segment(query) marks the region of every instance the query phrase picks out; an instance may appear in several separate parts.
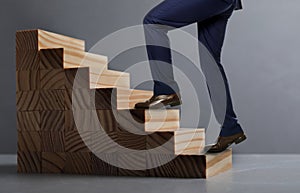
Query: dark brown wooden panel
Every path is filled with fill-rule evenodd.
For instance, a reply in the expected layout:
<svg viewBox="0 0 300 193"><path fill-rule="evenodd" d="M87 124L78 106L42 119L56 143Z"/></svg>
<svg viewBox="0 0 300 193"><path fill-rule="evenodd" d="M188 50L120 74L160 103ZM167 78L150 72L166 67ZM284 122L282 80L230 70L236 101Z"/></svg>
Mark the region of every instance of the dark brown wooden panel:
<svg viewBox="0 0 300 193"><path fill-rule="evenodd" d="M142 152L130 153L122 152L124 153L118 153L118 162L119 172L119 176L138 176L143 177L147 176L146 168L147 166L146 156L146 152Z"/></svg>
<svg viewBox="0 0 300 193"><path fill-rule="evenodd" d="M38 70L30 70L26 71L17 71L16 74L16 87L17 91L25 91L36 90L40 89L40 74Z"/></svg>
<svg viewBox="0 0 300 193"><path fill-rule="evenodd" d="M116 106L117 96L115 90L114 92L112 88L105 88L101 89L92 89L91 92L91 99L92 109L100 110L104 110L111 109ZM117 108L113 108L115 109Z"/></svg>
<svg viewBox="0 0 300 193"><path fill-rule="evenodd" d="M17 112L17 127L18 131L39 131L40 129L40 124L41 120L40 113L39 111L30 111L26 112Z"/></svg>
<svg viewBox="0 0 300 193"><path fill-rule="evenodd" d="M57 49L42 49L39 51L40 63L40 68L41 70L52 69L63 69L64 65L64 52L63 48L59 48Z"/></svg>
<svg viewBox="0 0 300 193"><path fill-rule="evenodd" d="M147 167L149 168L147 171L147 176L154 177L177 177L176 168L176 166L173 161L172 162L173 155L159 154L151 154L147 153ZM170 162L165 163L166 161L167 160L171 160ZM154 166L159 166L151 169L150 168Z"/></svg>
<svg viewBox="0 0 300 193"><path fill-rule="evenodd" d="M64 136L64 132L53 132L43 131L42 133L41 131L42 141L42 152L65 152Z"/></svg>
<svg viewBox="0 0 300 193"><path fill-rule="evenodd" d="M18 151L33 152L40 152L41 150L41 134L38 132L31 132L23 131L25 132L18 131Z"/></svg>
<svg viewBox="0 0 300 193"><path fill-rule="evenodd" d="M90 94L90 90L88 89L68 89L66 90L65 101L65 106L66 110L70 110L74 109L81 110L86 110L91 109Z"/></svg>
<svg viewBox="0 0 300 193"><path fill-rule="evenodd" d="M194 155L196 156L190 155L178 155L173 161L175 165L176 169L176 177L181 178L205 178L206 163L205 156L201 155Z"/></svg>
<svg viewBox="0 0 300 193"><path fill-rule="evenodd" d="M19 91L21 92L17 92L16 95L17 111L36 111L40 110L40 104L39 106L40 99L40 95L39 97L40 92L38 91Z"/></svg>
<svg viewBox="0 0 300 193"><path fill-rule="evenodd" d="M147 136L147 148L148 150L152 149L152 153L165 154L174 154L175 150L174 133L172 132L156 132L148 135Z"/></svg>
<svg viewBox="0 0 300 193"><path fill-rule="evenodd" d="M66 164L64 168L64 173L73 174L92 174L91 159L91 153L83 152L79 152L81 153L67 153L67 159Z"/></svg>
<svg viewBox="0 0 300 193"><path fill-rule="evenodd" d="M90 151L87 145L91 145L92 143L92 137L93 133L91 132L86 132L70 131L66 131L65 134L65 148L66 152L90 152Z"/></svg>
<svg viewBox="0 0 300 193"><path fill-rule="evenodd" d="M95 131L95 130L92 123L91 122L91 111L89 110L66 110L65 113L65 131L78 131L76 130L85 131ZM75 115L76 121L74 118Z"/></svg>
<svg viewBox="0 0 300 193"><path fill-rule="evenodd" d="M18 71L35 70L39 70L40 68L40 60L38 51L34 50L16 50L16 70Z"/></svg>
<svg viewBox="0 0 300 193"><path fill-rule="evenodd" d="M144 135L140 135L124 131L118 131L118 141L117 139L118 144L126 148L136 150L146 150L146 136Z"/></svg>
<svg viewBox="0 0 300 193"><path fill-rule="evenodd" d="M45 152L44 152L42 152L42 173L63 173L63 170L65 166L66 162L66 154L64 153Z"/></svg>
<svg viewBox="0 0 300 193"><path fill-rule="evenodd" d="M117 120L116 119L117 113L116 111L108 110L95 110L97 111L92 111L93 115L91 116L92 120L91 120L95 128L96 129L100 129L99 127L103 128L106 132L116 132L118 128Z"/></svg>
<svg viewBox="0 0 300 193"><path fill-rule="evenodd" d="M40 73L41 89L45 90L58 89L65 89L66 87L66 82L65 73L63 69L52 69L50 70L41 70Z"/></svg>
<svg viewBox="0 0 300 193"><path fill-rule="evenodd" d="M16 49L19 50L38 50L38 30L20 30L16 32Z"/></svg>
<svg viewBox="0 0 300 193"><path fill-rule="evenodd" d="M118 145L117 140L118 140L116 132L111 132L107 133L104 131L98 130L100 131L93 132L92 137L92 144L91 149L93 152L100 153L113 153L117 152L117 148L116 148Z"/></svg>
<svg viewBox="0 0 300 193"><path fill-rule="evenodd" d="M65 111L40 111L41 117L41 131L56 131L54 132L64 131L65 115Z"/></svg>
<svg viewBox="0 0 300 193"><path fill-rule="evenodd" d="M17 163L18 167L17 171L20 173L40 173L41 171L41 153L39 152L22 152L18 151Z"/></svg>
<svg viewBox="0 0 300 193"><path fill-rule="evenodd" d="M128 131L132 133L141 133L146 135L145 130L145 118L144 111L146 110L140 109L131 109L127 110L118 110L116 116L118 117L116 117L118 124L118 131Z"/></svg>
<svg viewBox="0 0 300 193"><path fill-rule="evenodd" d="M108 163L117 163L117 155L115 154L104 154L104 153L99 156L93 154L91 158L92 158L92 163L91 161L93 174L99 175L110 176L117 176L118 174L118 167L115 166Z"/></svg>
<svg viewBox="0 0 300 193"><path fill-rule="evenodd" d="M65 110L65 99L66 91L64 90L41 90L40 93L40 109L43 110Z"/></svg>
<svg viewBox="0 0 300 193"><path fill-rule="evenodd" d="M88 67L80 67L82 68L66 69L64 70L66 79L66 88L73 89L84 88L88 89L90 88L90 84L89 69Z"/></svg>

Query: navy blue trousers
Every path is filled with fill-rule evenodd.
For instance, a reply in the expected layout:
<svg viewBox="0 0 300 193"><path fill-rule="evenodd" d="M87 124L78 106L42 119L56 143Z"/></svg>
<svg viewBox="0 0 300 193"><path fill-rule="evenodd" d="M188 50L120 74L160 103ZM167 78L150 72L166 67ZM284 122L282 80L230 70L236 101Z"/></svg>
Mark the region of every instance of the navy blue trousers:
<svg viewBox="0 0 300 193"><path fill-rule="evenodd" d="M198 40L207 49L214 59L222 79L225 89L213 90L214 88L208 84L208 87L210 98L218 99L223 94L223 100L226 98L223 117L218 116L222 100L218 101L219 100L212 101L214 112L221 126L220 136L229 136L243 131L237 120L233 107L228 82L224 69L221 63L221 52L224 40L228 20L232 14L235 7L235 0L165 0L159 4L148 12L144 18L143 22L146 42L146 46L151 72L154 83L154 95L180 93L178 85L174 79L171 54L169 38L167 33L171 30L185 26L193 23L197 23L198 29ZM205 72L210 68L204 68L201 63L202 70L206 78L213 80L212 73Z"/></svg>

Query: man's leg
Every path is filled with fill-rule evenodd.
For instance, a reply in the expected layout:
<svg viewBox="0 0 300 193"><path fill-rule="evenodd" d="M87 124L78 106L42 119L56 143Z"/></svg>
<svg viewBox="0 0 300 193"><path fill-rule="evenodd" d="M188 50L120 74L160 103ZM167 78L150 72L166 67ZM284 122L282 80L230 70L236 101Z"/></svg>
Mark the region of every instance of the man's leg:
<svg viewBox="0 0 300 193"><path fill-rule="evenodd" d="M230 0L225 1L223 0L165 0L150 11L145 17L143 22L144 24L147 51L149 60L152 77L154 80L154 95L174 94L179 92L178 86L174 79L173 72L171 55L170 44L167 34L170 30L188 25L196 22L203 21L214 16L221 14L230 8L232 4Z"/></svg>
<svg viewBox="0 0 300 193"><path fill-rule="evenodd" d="M230 136L239 133L243 131L239 123L238 123L236 115L233 108L230 92L228 81L223 67L221 63L221 52L224 40L226 29L227 23L232 13L234 6L225 12L208 20L202 22L198 22L198 38L200 42L204 45L204 49L199 48L200 53L201 63L202 70L206 78L210 96L215 114L218 121L222 126L221 129L220 136ZM208 56L205 54L206 48L214 58L213 62L207 60Z"/></svg>

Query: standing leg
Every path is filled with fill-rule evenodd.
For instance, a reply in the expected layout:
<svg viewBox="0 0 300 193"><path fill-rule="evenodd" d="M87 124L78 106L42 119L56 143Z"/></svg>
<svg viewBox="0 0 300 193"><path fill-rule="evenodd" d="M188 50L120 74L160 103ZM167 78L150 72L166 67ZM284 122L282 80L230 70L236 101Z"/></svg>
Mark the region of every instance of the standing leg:
<svg viewBox="0 0 300 193"><path fill-rule="evenodd" d="M239 133L243 131L239 123L238 123L236 115L233 108L228 81L223 67L221 63L221 52L224 40L226 29L227 23L232 13L234 6L232 8L221 14L209 19L202 22L198 22L198 36L199 42L201 42L205 49L199 48L200 53L201 63L202 70L205 75L208 84L207 84L215 115L218 121L222 125L221 129L220 136L230 136ZM207 61L202 61L209 57L203 55L205 55L206 48L214 59L213 63L206 60Z"/></svg>
<svg viewBox="0 0 300 193"><path fill-rule="evenodd" d="M203 21L214 16L221 14L232 7L232 1L216 0L165 0L150 11L145 17L143 22L147 47L146 45L152 77L154 81L154 95L159 95L179 93L179 89L177 84L174 79L170 47L169 39L167 35L168 31L173 30L171 29L182 27L196 22Z"/></svg>

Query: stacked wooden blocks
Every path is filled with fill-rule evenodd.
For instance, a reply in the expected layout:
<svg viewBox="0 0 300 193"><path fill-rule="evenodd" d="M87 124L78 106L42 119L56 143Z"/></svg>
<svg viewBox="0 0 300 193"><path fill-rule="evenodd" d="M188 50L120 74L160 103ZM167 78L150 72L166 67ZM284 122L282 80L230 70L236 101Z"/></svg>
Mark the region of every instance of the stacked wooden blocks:
<svg viewBox="0 0 300 193"><path fill-rule="evenodd" d="M23 30L16 33L17 118L18 132L18 173L54 173L87 174L122 176L180 177L187 178L204 178L218 174L231 168L232 153L231 148L220 154L205 154L205 129L186 129L180 128L179 110L174 109L164 110L151 110L133 109L134 103L146 100L152 96L153 92L130 89L129 74L110 70L107 67L107 57L85 52L84 41L37 29L39 30ZM149 167L169 157L170 161L154 167ZM115 147L115 144L133 151L125 152ZM107 163L102 157L108 158L114 163Z"/></svg>

